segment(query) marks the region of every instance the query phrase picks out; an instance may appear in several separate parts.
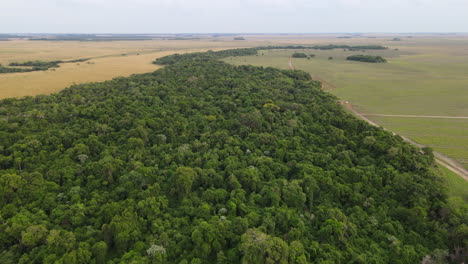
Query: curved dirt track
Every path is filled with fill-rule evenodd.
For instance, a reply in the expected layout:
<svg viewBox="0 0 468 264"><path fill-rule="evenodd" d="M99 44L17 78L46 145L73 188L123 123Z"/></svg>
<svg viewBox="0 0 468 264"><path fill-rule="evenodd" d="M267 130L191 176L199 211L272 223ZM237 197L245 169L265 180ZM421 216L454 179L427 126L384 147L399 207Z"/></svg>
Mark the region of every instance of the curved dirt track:
<svg viewBox="0 0 468 264"><path fill-rule="evenodd" d="M468 171L461 165L454 160L437 151L433 151L434 156L437 163L455 173L461 177L468 182ZM381 126L366 117L367 116L380 116L403 117L416 117L439 118L447 118L468 119L468 117L441 116L428 116L406 115L396 115L374 114L363 114L354 109L351 103L346 102L341 100L340 103L342 105L356 116L372 125L377 127L381 127ZM407 142L420 148L426 147L425 146L417 143L406 137L400 135L401 138ZM290 56L289 61L290 69L293 70L295 69L292 63L292 60ZM321 89L327 92L332 89L324 90L324 84L322 81L322 85ZM315 80L323 81L321 79L310 76ZM394 135L398 135L396 133L392 132ZM382 127L384 129L390 131L388 130Z"/></svg>
<svg viewBox="0 0 468 264"><path fill-rule="evenodd" d="M325 92L329 92L337 88L332 84L317 76L318 75L313 75L312 78L314 80L319 81L323 84L322 85L321 89L325 91Z"/></svg>

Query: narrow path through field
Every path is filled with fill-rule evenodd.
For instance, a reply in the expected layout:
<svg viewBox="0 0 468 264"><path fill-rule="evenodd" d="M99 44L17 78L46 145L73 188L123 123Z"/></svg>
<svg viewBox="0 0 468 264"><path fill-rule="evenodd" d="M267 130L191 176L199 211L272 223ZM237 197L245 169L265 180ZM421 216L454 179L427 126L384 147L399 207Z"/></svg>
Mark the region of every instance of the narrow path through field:
<svg viewBox="0 0 468 264"><path fill-rule="evenodd" d="M468 171L461 165L454 160L450 158L439 152L433 151L435 157L435 161L442 166L443 166L461 177L468 182ZM428 116L406 115L396 115L374 114L363 114L354 109L351 103L341 100L340 103L341 104L352 113L361 119L376 127L381 127L381 126L366 117L367 116L382 116L405 117L416 117L439 118L451 118L468 119L468 117L439 116ZM401 138L407 142L420 148L426 147L425 146L415 142L408 138L400 135ZM290 56L289 61L290 69L295 70ZM322 89L323 91L324 85L322 81ZM394 135L398 135L396 133L392 132ZM388 131L388 130L382 127L382 128ZM315 77L311 76L313 79ZM329 89L325 91L330 91Z"/></svg>
<svg viewBox="0 0 468 264"><path fill-rule="evenodd" d="M320 81L322 84L321 89L325 91L326 92L332 91L332 90L336 89L336 86L324 80L318 76L317 75L313 75L312 78L313 80ZM289 67L291 70L295 70L295 68L292 62L292 58L290 55L289 60Z"/></svg>
<svg viewBox="0 0 468 264"><path fill-rule="evenodd" d="M295 69L292 63L292 57L289 57L289 67L291 70L295 70Z"/></svg>

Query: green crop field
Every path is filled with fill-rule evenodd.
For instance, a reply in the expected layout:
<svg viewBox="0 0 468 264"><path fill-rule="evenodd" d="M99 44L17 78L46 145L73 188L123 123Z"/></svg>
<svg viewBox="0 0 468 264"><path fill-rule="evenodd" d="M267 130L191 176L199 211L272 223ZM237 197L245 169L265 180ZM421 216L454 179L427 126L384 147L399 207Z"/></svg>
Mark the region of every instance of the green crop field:
<svg viewBox="0 0 468 264"><path fill-rule="evenodd" d="M362 113L375 114L448 116L468 116L468 38L424 38L420 37L397 42L385 40L369 40L369 44L377 44L388 46L388 50L367 51L363 52L338 49L325 51L317 50L297 50L309 54L316 56L309 59L291 59L295 68L309 72L312 76L322 79L331 84L334 88L331 92L341 99L351 102L354 108ZM368 116L373 120L392 131L410 138L419 143L428 145L454 159L468 168L468 119L382 117ZM270 66L285 69L289 68L289 57L296 51L288 50L269 50L260 52L258 56L227 58L226 61L237 65L246 64L261 66ZM379 64L347 61L346 57L354 54L379 55L387 59L388 63Z"/></svg>
<svg viewBox="0 0 468 264"><path fill-rule="evenodd" d="M452 119L430 118L414 118L392 117L377 117L371 116L370 119L392 131L396 131L401 134L410 138L418 143L429 146L451 157L466 167L468 167L468 119Z"/></svg>

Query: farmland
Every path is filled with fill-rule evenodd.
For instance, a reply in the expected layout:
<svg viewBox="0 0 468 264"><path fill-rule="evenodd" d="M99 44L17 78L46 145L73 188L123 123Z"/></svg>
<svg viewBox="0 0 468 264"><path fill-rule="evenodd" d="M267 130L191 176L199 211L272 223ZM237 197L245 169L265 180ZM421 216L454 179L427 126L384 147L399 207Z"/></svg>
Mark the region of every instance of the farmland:
<svg viewBox="0 0 468 264"><path fill-rule="evenodd" d="M351 102L360 113L408 115L463 116L468 116L468 77L466 73L468 69L468 48L468 38L425 38L421 37L397 42L379 39L371 40L391 48L381 51L365 51L365 55L379 55L388 59L388 63L376 64L346 61L347 56L357 54L356 51L332 50L324 51L304 50L305 53L313 53L315 57L308 59L293 59L294 68L308 71L312 76L325 80L335 88L331 92L341 99ZM462 119L385 117L367 116L372 120L396 133L406 136L419 143L432 147L436 150L453 158L468 168L468 119ZM251 64L261 66L271 66L285 69L289 68L288 60L293 52L286 50L269 50L261 52L259 56L255 56L236 58L229 58L225 61L236 64Z"/></svg>
<svg viewBox="0 0 468 264"><path fill-rule="evenodd" d="M58 69L36 72L0 74L0 98L28 96L58 92L64 88L76 83L94 82L108 80L116 77L148 72L158 69L156 65L151 63L154 59L178 52L179 53L222 49L246 45L245 42L234 41L194 40L105 41L100 42L60 41L37 41L16 40L0 42L0 64L6 65L10 63L34 60L48 61L61 60L92 59L86 62L76 63L62 63Z"/></svg>

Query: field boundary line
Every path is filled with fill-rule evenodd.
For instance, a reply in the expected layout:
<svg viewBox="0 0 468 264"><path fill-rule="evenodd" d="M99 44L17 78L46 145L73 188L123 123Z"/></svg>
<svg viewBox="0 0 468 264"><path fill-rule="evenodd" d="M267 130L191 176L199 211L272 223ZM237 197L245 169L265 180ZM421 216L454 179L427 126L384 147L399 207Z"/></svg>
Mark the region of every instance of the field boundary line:
<svg viewBox="0 0 468 264"><path fill-rule="evenodd" d="M468 116L439 116L421 115L407 115L389 114L361 114L365 116L390 117L399 117L418 118L433 118L452 119L468 119Z"/></svg>

